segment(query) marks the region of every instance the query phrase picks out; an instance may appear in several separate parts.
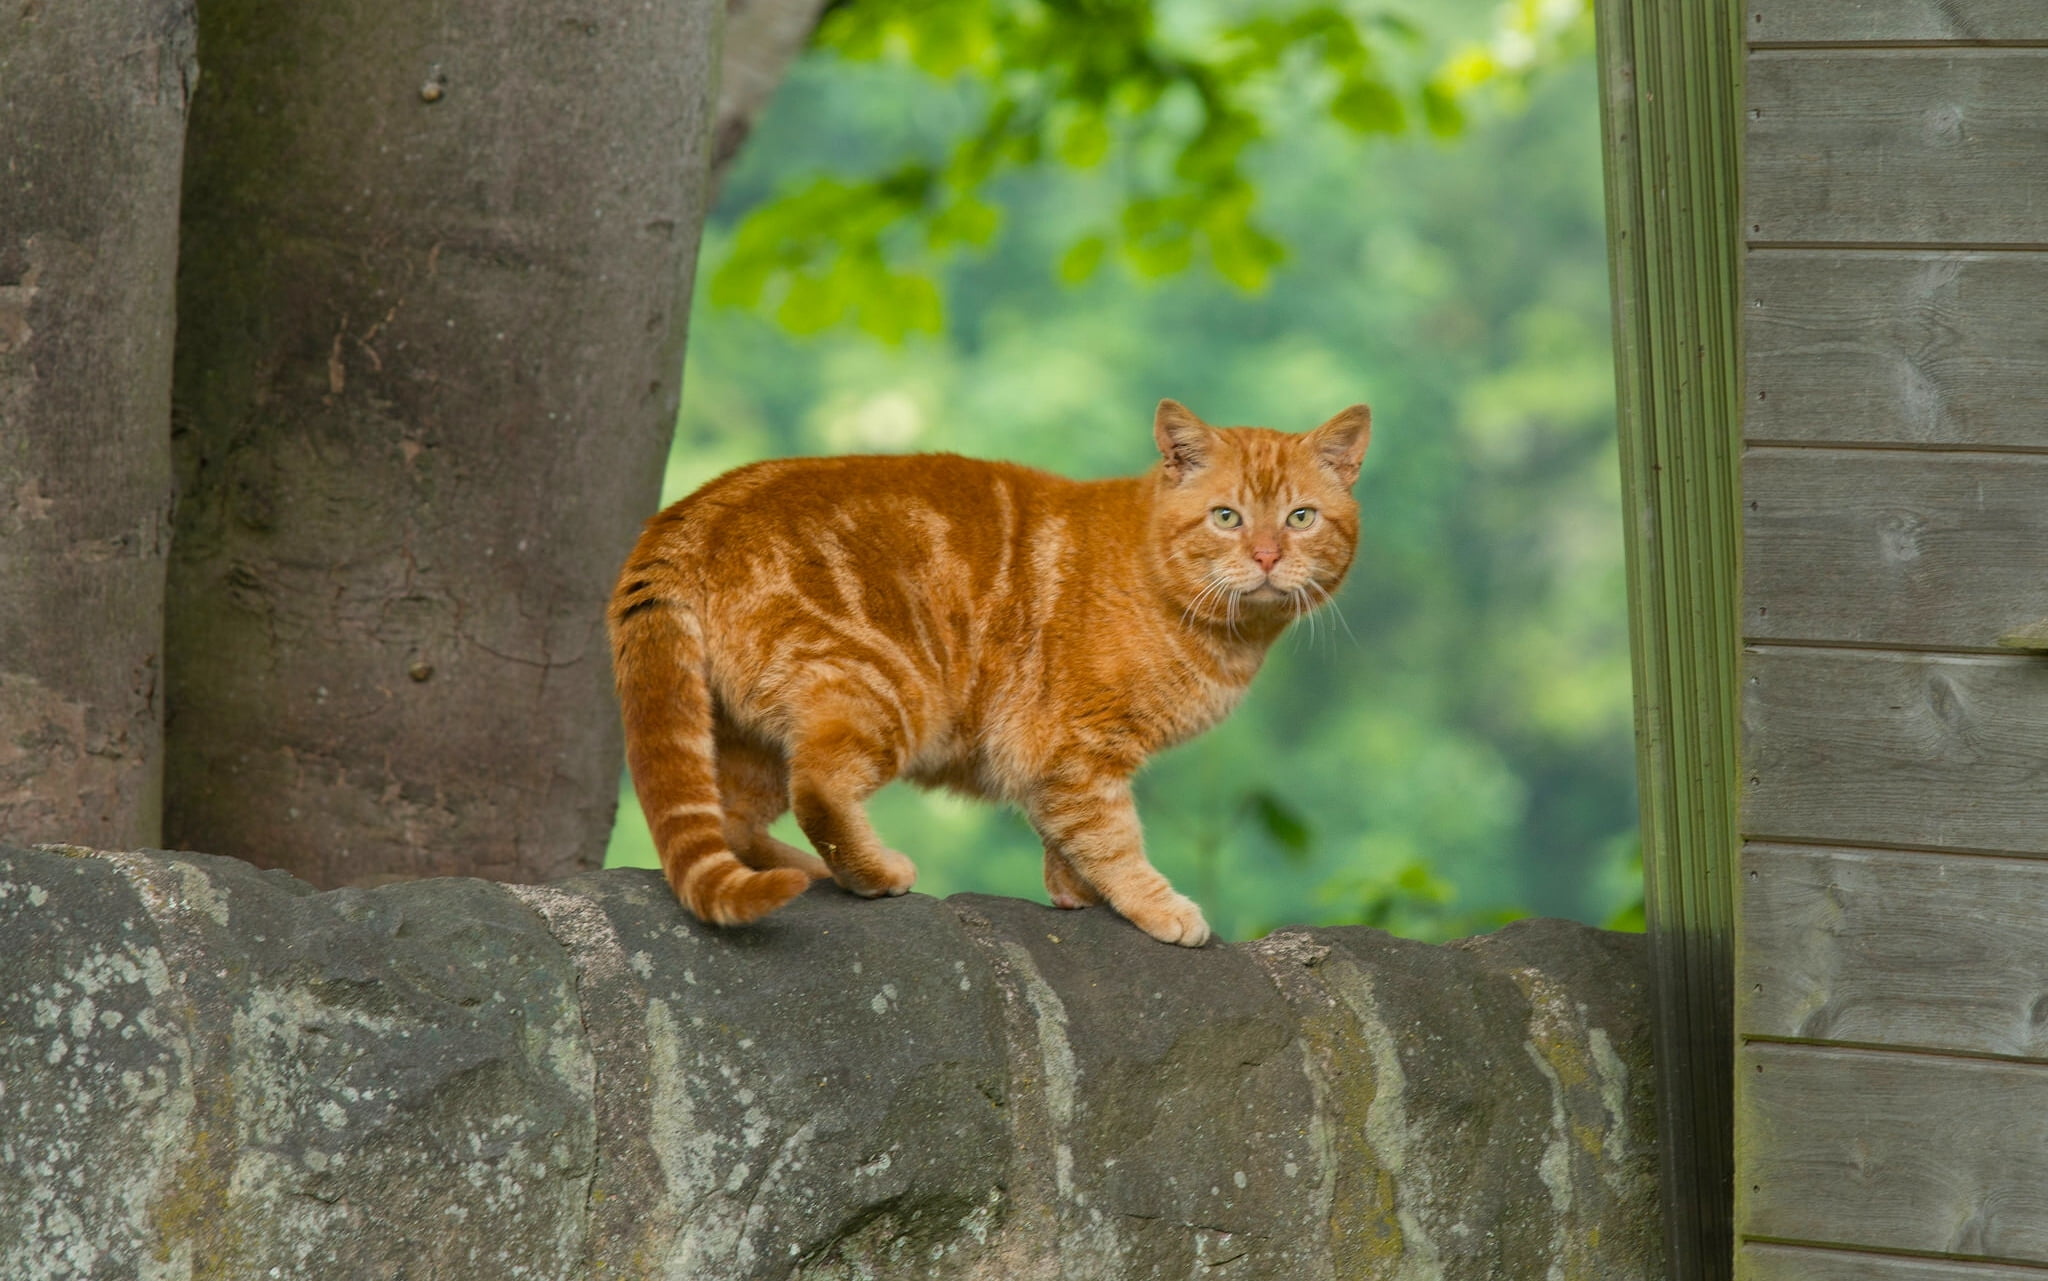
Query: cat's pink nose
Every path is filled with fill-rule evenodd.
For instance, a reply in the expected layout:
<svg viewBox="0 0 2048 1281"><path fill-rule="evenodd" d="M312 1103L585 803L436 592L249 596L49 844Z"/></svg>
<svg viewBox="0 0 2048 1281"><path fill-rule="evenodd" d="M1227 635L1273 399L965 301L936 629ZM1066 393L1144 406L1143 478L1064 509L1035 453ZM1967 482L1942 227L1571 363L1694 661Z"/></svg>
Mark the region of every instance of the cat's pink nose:
<svg viewBox="0 0 2048 1281"><path fill-rule="evenodd" d="M1258 547L1253 550L1251 555L1262 571L1270 573L1282 554L1278 548L1268 547Z"/></svg>

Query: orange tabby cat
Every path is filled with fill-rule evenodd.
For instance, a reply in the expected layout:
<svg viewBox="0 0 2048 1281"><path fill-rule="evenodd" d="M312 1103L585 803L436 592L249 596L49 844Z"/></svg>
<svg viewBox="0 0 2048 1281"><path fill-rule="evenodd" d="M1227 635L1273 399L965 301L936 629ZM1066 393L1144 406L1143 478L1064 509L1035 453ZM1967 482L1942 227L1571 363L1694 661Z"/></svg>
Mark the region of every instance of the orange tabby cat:
<svg viewBox="0 0 2048 1281"><path fill-rule="evenodd" d="M1355 405L1307 434L1210 426L1172 400L1160 404L1153 431L1162 461L1141 477L1082 483L1016 465L937 455L787 459L730 471L651 519L622 571L608 615L631 772L671 887L697 917L724 925L757 920L826 875L860 896L905 893L916 877L912 861L881 843L863 811L866 799L895 776L1020 805L1044 840L1044 882L1059 907L1108 903L1155 939L1199 947L1210 935L1201 911L1146 861L1130 780L1152 754L1214 725L1235 705L1283 628L1330 598L1354 559L1358 508L1350 493L1369 439L1370 411ZM821 860L768 836L768 825L790 807Z"/></svg>

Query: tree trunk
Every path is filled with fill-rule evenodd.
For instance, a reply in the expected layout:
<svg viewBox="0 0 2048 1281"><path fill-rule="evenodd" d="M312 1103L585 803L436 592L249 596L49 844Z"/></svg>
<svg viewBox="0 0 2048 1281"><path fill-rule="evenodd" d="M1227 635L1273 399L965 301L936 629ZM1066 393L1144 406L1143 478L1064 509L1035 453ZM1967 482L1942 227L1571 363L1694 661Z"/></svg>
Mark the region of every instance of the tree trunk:
<svg viewBox="0 0 2048 1281"><path fill-rule="evenodd" d="M758 119L809 42L828 0L728 0L714 131L713 180L717 184L730 167Z"/></svg>
<svg viewBox="0 0 2048 1281"><path fill-rule="evenodd" d="M349 0L331 5L212 0L200 13L209 73L194 107L181 273L175 455L181 485L168 610L167 838L173 843L243 856L333 886L456 872L525 881L599 865L611 826L621 753L602 623L603 601L640 520L654 508L677 405L689 284L705 202L720 11L717 0L670 0L583 9L505 0Z"/></svg>
<svg viewBox="0 0 2048 1281"><path fill-rule="evenodd" d="M159 843L162 763L160 661L171 470L168 445L179 178L189 96L196 72L191 0L105 0L89 4L29 2L0 15L0 321L0 834L13 841L69 841L132 847Z"/></svg>

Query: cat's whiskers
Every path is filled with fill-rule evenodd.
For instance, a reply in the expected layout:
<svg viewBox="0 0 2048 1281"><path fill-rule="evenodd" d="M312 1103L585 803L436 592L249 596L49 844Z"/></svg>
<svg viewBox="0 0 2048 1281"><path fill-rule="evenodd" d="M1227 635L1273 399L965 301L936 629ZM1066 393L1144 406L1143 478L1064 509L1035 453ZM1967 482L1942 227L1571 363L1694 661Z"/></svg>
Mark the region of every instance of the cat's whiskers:
<svg viewBox="0 0 2048 1281"><path fill-rule="evenodd" d="M1221 571L1212 571L1195 597L1190 600L1181 617L1181 622L1184 627L1190 627L1207 598L1212 594L1223 590L1227 587Z"/></svg>
<svg viewBox="0 0 2048 1281"><path fill-rule="evenodd" d="M1218 603L1224 606L1224 622L1232 637L1236 636L1235 622L1237 593L1224 570L1211 571L1202 588L1183 613L1183 625L1189 625L1192 619L1199 618L1204 622L1214 623L1212 617L1199 611Z"/></svg>
<svg viewBox="0 0 2048 1281"><path fill-rule="evenodd" d="M1328 606L1331 614L1335 617L1349 639L1355 645L1357 640L1341 610L1336 607L1333 594L1325 587L1311 579L1304 582L1304 586L1311 589L1320 595L1322 599L1316 608L1319 613L1322 606Z"/></svg>
<svg viewBox="0 0 2048 1281"><path fill-rule="evenodd" d="M1234 593L1226 574L1219 570L1212 574L1214 598L1211 606L1220 604L1223 608L1224 621L1228 624L1230 618L1234 612ZM1210 622L1216 621L1211 617Z"/></svg>
<svg viewBox="0 0 2048 1281"><path fill-rule="evenodd" d="M1314 607L1308 596L1305 584L1301 584L1287 590L1297 619L1306 618L1308 626L1308 645L1312 650L1317 636L1317 622L1314 611Z"/></svg>

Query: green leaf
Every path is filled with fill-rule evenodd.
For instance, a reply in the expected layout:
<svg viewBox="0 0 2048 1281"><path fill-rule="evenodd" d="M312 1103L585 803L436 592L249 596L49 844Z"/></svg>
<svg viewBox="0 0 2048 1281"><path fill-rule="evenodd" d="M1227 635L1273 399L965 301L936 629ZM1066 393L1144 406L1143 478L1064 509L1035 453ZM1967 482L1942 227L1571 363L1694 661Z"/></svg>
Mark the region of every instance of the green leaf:
<svg viewBox="0 0 2048 1281"><path fill-rule="evenodd" d="M759 305L778 264L770 255L760 252L748 252L736 244L710 279L710 299L716 305L751 308Z"/></svg>
<svg viewBox="0 0 2048 1281"><path fill-rule="evenodd" d="M1389 13L1380 13L1374 15L1370 21L1374 27L1385 32L1407 44L1419 44L1426 38L1423 30L1413 22L1403 17Z"/></svg>
<svg viewBox="0 0 2048 1281"><path fill-rule="evenodd" d="M1193 261L1194 249L1192 231L1183 225L1140 238L1126 235L1123 251L1140 274L1152 277L1163 277L1186 269Z"/></svg>
<svg viewBox="0 0 2048 1281"><path fill-rule="evenodd" d="M1455 900L1455 891L1448 883L1437 877L1423 863L1415 862L1402 868L1395 881L1395 886L1407 896L1422 903L1445 906Z"/></svg>
<svg viewBox="0 0 2048 1281"><path fill-rule="evenodd" d="M1062 253L1058 266L1058 275L1062 283L1071 286L1081 284L1092 278L1099 269L1105 255L1107 244L1106 238L1099 234L1092 234L1076 240Z"/></svg>
<svg viewBox="0 0 2048 1281"><path fill-rule="evenodd" d="M847 314L846 300L832 277L797 276L793 278L776 312L777 322L792 333L801 334L815 333L834 326Z"/></svg>
<svg viewBox="0 0 2048 1281"><path fill-rule="evenodd" d="M1268 282L1272 270L1284 258L1284 250L1279 242L1250 223L1245 214L1235 214L1219 220L1219 224L1207 227L1212 260L1219 274L1232 284L1247 292L1260 291Z"/></svg>
<svg viewBox="0 0 2048 1281"><path fill-rule="evenodd" d="M1248 113L1225 109L1212 111L1201 130L1183 149L1175 164L1175 175L1185 180L1222 185L1239 181L1238 166L1243 150L1261 135L1258 121Z"/></svg>
<svg viewBox="0 0 2048 1281"><path fill-rule="evenodd" d="M1619 910L1605 922L1603 928L1614 931L1639 933L1646 932L1646 903L1641 897Z"/></svg>
<svg viewBox="0 0 2048 1281"><path fill-rule="evenodd" d="M1348 80L1331 101L1330 114L1336 120L1358 134L1398 133L1406 127L1406 114L1401 102L1391 87L1382 81L1361 76Z"/></svg>
<svg viewBox="0 0 2048 1281"><path fill-rule="evenodd" d="M1069 120L1061 133L1055 154L1060 161L1069 167L1082 170L1094 168L1106 158L1112 141L1112 133L1100 111L1083 111Z"/></svg>
<svg viewBox="0 0 2048 1281"><path fill-rule="evenodd" d="M941 295L937 282L927 274L907 272L891 273L888 286L888 306L901 325L901 333L915 332L936 333L941 329L943 318Z"/></svg>
<svg viewBox="0 0 2048 1281"><path fill-rule="evenodd" d="M1298 865L1308 860L1312 844L1312 831L1300 814L1273 793L1261 790L1249 793L1245 799L1245 807L1264 832Z"/></svg>
<svg viewBox="0 0 2048 1281"><path fill-rule="evenodd" d="M1002 221L1000 208L971 194L966 194L949 203L933 216L927 230L926 244L933 249L942 249L955 245L982 246L992 240Z"/></svg>
<svg viewBox="0 0 2048 1281"><path fill-rule="evenodd" d="M1466 125L1466 117L1453 92L1443 84L1433 82L1422 89L1421 97L1425 122L1430 132L1440 138L1454 137L1462 132Z"/></svg>

